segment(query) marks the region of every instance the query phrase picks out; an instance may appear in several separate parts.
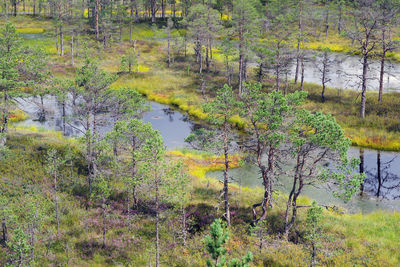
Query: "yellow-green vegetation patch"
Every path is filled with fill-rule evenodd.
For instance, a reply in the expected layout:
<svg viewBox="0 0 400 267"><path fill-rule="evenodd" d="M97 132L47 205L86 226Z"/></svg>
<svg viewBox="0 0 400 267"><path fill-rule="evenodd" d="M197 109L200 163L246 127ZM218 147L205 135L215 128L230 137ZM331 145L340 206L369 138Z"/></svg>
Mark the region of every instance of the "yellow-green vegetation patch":
<svg viewBox="0 0 400 267"><path fill-rule="evenodd" d="M44 32L46 30L43 28L17 28L16 31L21 34L39 34Z"/></svg>
<svg viewBox="0 0 400 267"><path fill-rule="evenodd" d="M26 113L19 109L18 109L10 112L10 121L14 123L23 121L29 118L29 117Z"/></svg>

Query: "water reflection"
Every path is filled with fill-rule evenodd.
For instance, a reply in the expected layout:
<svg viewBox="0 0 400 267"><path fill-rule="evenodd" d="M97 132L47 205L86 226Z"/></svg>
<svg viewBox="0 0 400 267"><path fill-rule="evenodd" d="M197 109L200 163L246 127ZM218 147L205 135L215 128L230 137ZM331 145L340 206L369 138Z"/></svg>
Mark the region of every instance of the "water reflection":
<svg viewBox="0 0 400 267"><path fill-rule="evenodd" d="M328 87L334 88L338 89L338 95L342 89L359 90L361 89L361 80L362 68L361 57L355 55L351 55L343 53L332 52L328 54L330 63L328 69L326 78ZM321 84L321 67L322 56L321 52L309 50L305 52L305 64L304 81L310 83ZM400 85L400 64L387 59L385 67L384 82L383 87L385 92L395 91L399 91ZM380 60L370 59L368 69L368 90L372 90L377 91L379 87ZM294 78L296 67L296 61L291 61L288 67L289 74ZM258 63L255 61L249 65L254 67L258 67ZM270 75L274 75L274 71L270 71Z"/></svg>
<svg viewBox="0 0 400 267"><path fill-rule="evenodd" d="M325 186L321 185L317 187L304 187L304 194L314 200L323 205L335 205L343 207L351 212L358 212L367 213L376 210L400 210L400 157L399 153L370 150L351 147L349 153L349 157L359 157L361 161L359 171L366 173L366 178L359 194L354 197L350 202L346 203L334 197ZM243 167L231 170L230 175L233 181L240 184L241 186L252 187L261 186L262 182L258 168L251 164L245 164ZM291 178L284 175L279 175L279 184L275 188L281 192L288 193L291 185ZM223 172L210 172L209 176L219 179L223 178Z"/></svg>
<svg viewBox="0 0 400 267"><path fill-rule="evenodd" d="M400 159L398 154L386 153L379 151L372 153L368 151L366 156L364 150L365 149L360 149L360 172L365 172L367 176L360 191L369 195L374 196L380 199L395 200L400 199ZM376 158L375 164L365 165L365 157L369 157L366 159L372 161Z"/></svg>
<svg viewBox="0 0 400 267"><path fill-rule="evenodd" d="M164 139L165 145L170 149L186 146L184 139L193 131L201 127L201 124L195 122L189 119L189 117L165 105L159 104L154 102L150 102L151 110L143 114L142 119L147 123L151 123L154 129L159 130ZM45 107L46 121L39 121L38 119L41 112L42 105L39 97L16 98L19 107L30 116L28 120L18 123L19 126L24 126L29 127L33 126L46 129L59 131L63 131L63 122L62 107L54 97L47 96L43 100L43 106ZM73 120L73 109L68 105L66 109L67 121L66 119L65 135L69 137L84 135L84 128L79 120ZM112 129L113 122L106 112L99 115L101 122L98 129L100 134L104 134Z"/></svg>

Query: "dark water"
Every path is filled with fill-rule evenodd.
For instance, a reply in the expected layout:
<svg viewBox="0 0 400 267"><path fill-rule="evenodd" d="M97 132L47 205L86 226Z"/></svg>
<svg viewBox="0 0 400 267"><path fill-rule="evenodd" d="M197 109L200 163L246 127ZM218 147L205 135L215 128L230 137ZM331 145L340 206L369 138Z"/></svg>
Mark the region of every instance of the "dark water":
<svg viewBox="0 0 400 267"><path fill-rule="evenodd" d="M388 152L350 147L349 156L361 158L360 170L366 173L367 177L364 183L362 195L357 195L350 203L344 203L336 198L325 190L318 189L311 187L304 190L304 194L317 201L322 204L343 206L349 210L355 212L369 212L377 209L394 210L400 210L400 153ZM165 105L153 102L150 102L151 110L143 114L143 120L152 124L155 129L159 130L164 139L166 145L168 149L172 149L186 146L184 140L192 131L201 127L201 124L194 122L186 115ZM62 131L62 110L53 97L45 98L44 105L46 108L46 122L41 122L37 121L40 102L39 98L31 97L27 99L18 99L19 105L24 111L30 115L30 119L17 124L23 126L29 127L34 126L39 128ZM251 187L260 186L261 182L258 169L253 165L244 165L243 167L231 170L230 174L233 181L243 186ZM66 136L81 136L83 128L77 121L69 121L66 130ZM289 177L280 177L281 185L277 185L280 191L287 192L290 187L290 181ZM99 126L100 133L104 133L111 130L112 122L105 120L107 122ZM222 178L222 172L213 172L208 175L218 178ZM67 108L67 114L71 115L71 110Z"/></svg>

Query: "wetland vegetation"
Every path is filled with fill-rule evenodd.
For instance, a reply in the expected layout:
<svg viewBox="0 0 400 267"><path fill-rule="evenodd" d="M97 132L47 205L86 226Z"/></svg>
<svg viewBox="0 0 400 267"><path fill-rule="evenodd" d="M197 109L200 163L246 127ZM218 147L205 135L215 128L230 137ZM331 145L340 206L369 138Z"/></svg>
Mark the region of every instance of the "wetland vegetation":
<svg viewBox="0 0 400 267"><path fill-rule="evenodd" d="M0 266L345 266L398 266L400 262L398 247L400 243L400 106L399 57L400 2L396 0L299 0L86 0L3 0L0 9L0 174Z"/></svg>

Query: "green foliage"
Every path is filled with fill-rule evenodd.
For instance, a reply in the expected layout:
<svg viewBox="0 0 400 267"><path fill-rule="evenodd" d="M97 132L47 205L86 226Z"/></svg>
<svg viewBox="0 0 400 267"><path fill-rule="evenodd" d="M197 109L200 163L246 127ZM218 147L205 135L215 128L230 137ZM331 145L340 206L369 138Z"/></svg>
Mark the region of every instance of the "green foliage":
<svg viewBox="0 0 400 267"><path fill-rule="evenodd" d="M318 112L312 113L306 110L302 110L297 113L298 126L296 125L290 140L295 145L297 153L303 155L307 151L311 151L320 148L324 150L327 149L337 154L338 159L331 160L333 168L317 171L318 178L324 181L332 181L338 186L341 191L335 194L349 200L359 189L361 184L365 178L365 174L361 174L354 172L359 163L359 159L348 159L348 150L352 142L345 136L344 131L332 116L323 114ZM313 159L315 164L328 157L327 152ZM307 157L311 158L314 157L310 155Z"/></svg>
<svg viewBox="0 0 400 267"><path fill-rule="evenodd" d="M312 253L311 260L311 265L314 266L315 264L315 260L318 248L321 247L321 240L323 236L322 230L321 227L321 222L323 218L323 211L321 207L317 205L318 204L314 201L313 200L312 206L308 209L306 219L306 224L307 230L306 234L304 238L311 246Z"/></svg>
<svg viewBox="0 0 400 267"><path fill-rule="evenodd" d="M233 258L228 265L228 267L249 267L249 263L253 260L253 256L251 252L248 252L245 256L240 259Z"/></svg>
<svg viewBox="0 0 400 267"><path fill-rule="evenodd" d="M210 234L204 238L204 242L206 247L207 252L211 255L211 259L207 259L207 266L222 267L226 266L231 267L248 267L250 262L253 260L253 256L251 252L248 252L245 256L240 259L233 258L228 264L225 256L228 250L224 247L229 238L229 232L226 228L226 224L222 223L221 219L217 219L210 225Z"/></svg>
<svg viewBox="0 0 400 267"><path fill-rule="evenodd" d="M66 103L68 99L68 94L71 93L73 94L76 90L75 84L73 80L66 78L54 78L51 85L50 94L54 95L59 103Z"/></svg>
<svg viewBox="0 0 400 267"><path fill-rule="evenodd" d="M27 234L20 228L16 228L14 231L13 239L8 242L7 244L10 248L13 253L11 257L11 262L13 263L9 266L16 266L14 265L21 266L30 265L31 261L30 255L29 254L31 249L31 245L29 243L29 238Z"/></svg>
<svg viewBox="0 0 400 267"><path fill-rule="evenodd" d="M128 119L134 117L138 117L142 113L150 109L144 98L137 91L133 89L123 88L113 88L109 89L107 99L110 104L110 111L115 122L122 120Z"/></svg>
<svg viewBox="0 0 400 267"><path fill-rule="evenodd" d="M217 219L211 224L210 229L210 235L205 237L204 241L207 251L211 254L211 259L207 259L207 266L211 266L220 267L225 266L226 260L225 255L227 250L224 246L229 238L229 232L225 228L220 219Z"/></svg>
<svg viewBox="0 0 400 267"><path fill-rule="evenodd" d="M220 130L199 129L191 133L185 140L187 142L191 144L194 148L202 150L211 150L219 154L225 149L228 149L233 139L232 138L233 133L230 124L230 119L234 116L239 115L239 109L240 105L236 98L236 96L231 87L225 84L224 87L217 90L215 98L211 101L208 102L203 105L203 111L209 115L205 119L213 125L217 126Z"/></svg>
<svg viewBox="0 0 400 267"><path fill-rule="evenodd" d="M127 70L130 74L131 72L133 67L134 68L136 69L136 72L138 72L139 68L138 56L134 47L130 47L127 51L125 56L122 57L120 67L120 71L122 72L126 72Z"/></svg>

